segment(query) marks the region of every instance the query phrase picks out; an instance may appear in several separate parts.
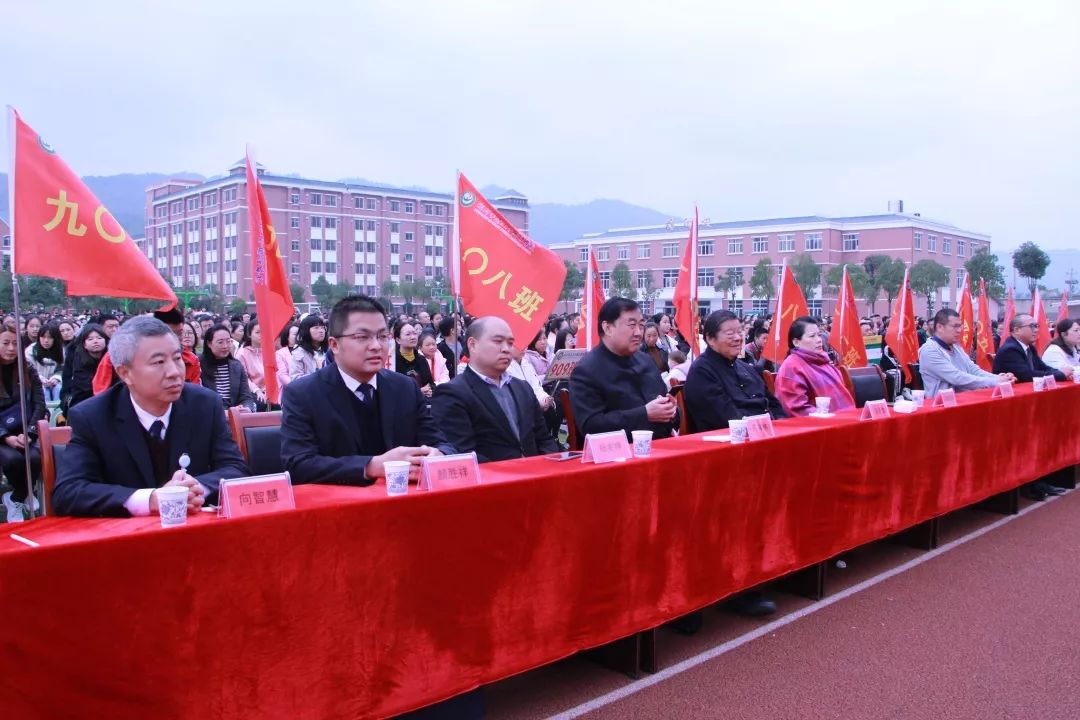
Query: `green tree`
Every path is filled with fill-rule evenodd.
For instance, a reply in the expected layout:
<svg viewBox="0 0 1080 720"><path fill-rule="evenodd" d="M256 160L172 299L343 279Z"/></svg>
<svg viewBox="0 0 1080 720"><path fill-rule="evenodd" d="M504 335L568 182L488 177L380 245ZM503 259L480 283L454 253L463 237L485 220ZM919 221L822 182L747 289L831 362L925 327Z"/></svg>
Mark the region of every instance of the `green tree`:
<svg viewBox="0 0 1080 720"><path fill-rule="evenodd" d="M646 272L644 285L640 292L642 299L652 314L655 311L654 304L661 290L654 285L654 274L652 270L637 271L640 272Z"/></svg>
<svg viewBox="0 0 1080 720"><path fill-rule="evenodd" d="M750 284L751 294L756 298L765 298L770 304L772 297L776 294L775 277L775 272L769 258L761 258L754 267L750 280Z"/></svg>
<svg viewBox="0 0 1080 720"><path fill-rule="evenodd" d="M973 292L977 292L978 282L984 279L988 295L996 300L1004 299L1005 292L1005 283L1004 270L998 263L997 255L991 253L987 247L980 247L964 265L971 281Z"/></svg>
<svg viewBox="0 0 1080 720"><path fill-rule="evenodd" d="M205 309L212 313L220 313L224 308L224 296L220 290L216 285L208 284L199 288L197 294L191 296L186 304L188 308L197 309Z"/></svg>
<svg viewBox="0 0 1080 720"><path fill-rule="evenodd" d="M826 288L833 294L839 295L840 286L842 282L844 266L847 267L850 284L854 295L861 298L865 296L867 287L870 283L869 277L861 264L850 263L832 266L826 274L825 281Z"/></svg>
<svg viewBox="0 0 1080 720"><path fill-rule="evenodd" d="M881 288L886 295L888 306L891 310L894 300L898 295L903 282L904 275L907 268L906 263L900 259L889 258L889 262L884 264L877 269L877 277L880 282Z"/></svg>
<svg viewBox="0 0 1080 720"><path fill-rule="evenodd" d="M294 303L301 303L306 302L307 292L305 287L298 283L294 282L290 284L290 292Z"/></svg>
<svg viewBox="0 0 1080 720"><path fill-rule="evenodd" d="M950 274L948 268L933 260L925 259L914 264L909 275L909 282L913 292L924 295L927 300L927 318L934 314L934 296L939 288L948 286Z"/></svg>
<svg viewBox="0 0 1080 720"><path fill-rule="evenodd" d="M566 268L566 273L559 298L560 301L568 301L577 299L584 287L585 283L585 273L577 264L565 259L564 264Z"/></svg>
<svg viewBox="0 0 1080 720"><path fill-rule="evenodd" d="M311 287L311 293L319 304L321 308L326 308L331 307L332 287L324 275L320 274Z"/></svg>
<svg viewBox="0 0 1080 720"><path fill-rule="evenodd" d="M714 287L715 290L727 296L729 301L729 308L734 301L736 296L744 283L743 274L741 268L728 268L724 274L719 277Z"/></svg>
<svg viewBox="0 0 1080 720"><path fill-rule="evenodd" d="M1020 275L1028 280L1029 293L1033 296L1039 280L1043 277L1050 262L1048 254L1031 241L1027 241L1014 251L1012 257L1014 267Z"/></svg>
<svg viewBox="0 0 1080 720"><path fill-rule="evenodd" d="M816 263L810 253L804 253L797 256L790 265L793 276L805 295L809 296L822 284L822 270L820 265Z"/></svg>
<svg viewBox="0 0 1080 720"><path fill-rule="evenodd" d="M624 262L618 262L613 269L610 282L610 295L613 297L624 297L633 300L637 299L637 293L628 265Z"/></svg>
<svg viewBox="0 0 1080 720"><path fill-rule="evenodd" d="M241 315L248 310L248 302L240 298L236 298L228 304L227 312L229 316Z"/></svg>
<svg viewBox="0 0 1080 720"><path fill-rule="evenodd" d="M866 257L863 261L862 266L867 276L868 281L861 294L864 300L870 305L871 313L876 313L876 303L883 288L883 279L879 271L884 268L892 262L892 258L887 255L876 254Z"/></svg>

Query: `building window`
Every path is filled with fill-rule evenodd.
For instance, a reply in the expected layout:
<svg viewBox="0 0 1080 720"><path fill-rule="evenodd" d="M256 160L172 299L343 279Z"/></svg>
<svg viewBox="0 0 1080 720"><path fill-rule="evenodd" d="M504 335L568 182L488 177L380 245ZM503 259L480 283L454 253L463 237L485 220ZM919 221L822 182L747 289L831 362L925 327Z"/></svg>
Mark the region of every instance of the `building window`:
<svg viewBox="0 0 1080 720"><path fill-rule="evenodd" d="M290 266L290 271L292 275L299 275L300 267L298 263L292 263Z"/></svg>
<svg viewBox="0 0 1080 720"><path fill-rule="evenodd" d="M768 253L768 236L757 236L752 238L752 253L757 254Z"/></svg>
<svg viewBox="0 0 1080 720"><path fill-rule="evenodd" d="M309 198L309 204L316 206L322 206L322 195L318 193L310 193Z"/></svg>
<svg viewBox="0 0 1080 720"><path fill-rule="evenodd" d="M753 299L751 303L751 311L755 313L764 313L769 311L769 301L766 299Z"/></svg>
<svg viewBox="0 0 1080 720"><path fill-rule="evenodd" d="M325 217L324 220L324 227L328 229L337 229L337 217Z"/></svg>
<svg viewBox="0 0 1080 720"><path fill-rule="evenodd" d="M400 232L400 223L396 222L390 222L390 231L392 234L396 234Z"/></svg>
<svg viewBox="0 0 1080 720"><path fill-rule="evenodd" d="M812 317L821 317L823 313L822 306L822 300L818 299L807 300L808 312Z"/></svg>
<svg viewBox="0 0 1080 720"><path fill-rule="evenodd" d="M444 234L444 228L438 225L435 229L435 236L438 237L442 237Z"/></svg>
<svg viewBox="0 0 1080 720"><path fill-rule="evenodd" d="M354 231L358 232L362 231L363 227L363 220L359 219L354 219Z"/></svg>
<svg viewBox="0 0 1080 720"><path fill-rule="evenodd" d="M957 269L956 274L957 283L956 286L958 290L962 290L965 282L966 273L964 269Z"/></svg>
<svg viewBox="0 0 1080 720"><path fill-rule="evenodd" d="M404 212L410 214L415 213L415 206L413 202L407 201L404 204Z"/></svg>
<svg viewBox="0 0 1080 720"><path fill-rule="evenodd" d="M292 216L290 219L290 227L293 229L300 229L300 216Z"/></svg>
<svg viewBox="0 0 1080 720"><path fill-rule="evenodd" d="M390 271L391 275L398 275L400 271L400 266L397 264L391 264L390 267Z"/></svg>
<svg viewBox="0 0 1080 720"><path fill-rule="evenodd" d="M329 194L325 196L325 202L326 206L335 207L338 205L338 199L336 195L329 195Z"/></svg>
<svg viewBox="0 0 1080 720"><path fill-rule="evenodd" d="M336 246L336 239L326 239L325 242L325 250L330 251L336 251L337 247Z"/></svg>
<svg viewBox="0 0 1080 720"><path fill-rule="evenodd" d="M321 250L322 246L320 238L312 238L309 240L310 248L313 250Z"/></svg>
<svg viewBox="0 0 1080 720"><path fill-rule="evenodd" d="M322 228L322 217L318 216L310 216L310 226L313 228Z"/></svg>
<svg viewBox="0 0 1080 720"><path fill-rule="evenodd" d="M610 288L610 278L611 274L610 271L600 271L599 273L602 289L607 292Z"/></svg>
<svg viewBox="0 0 1080 720"><path fill-rule="evenodd" d="M674 288L677 283L679 271L678 269L664 269L662 272L662 288Z"/></svg>
<svg viewBox="0 0 1080 720"><path fill-rule="evenodd" d="M933 253L937 251L937 236L932 234L927 234L927 251Z"/></svg>
<svg viewBox="0 0 1080 720"><path fill-rule="evenodd" d="M617 253L617 260L623 261L629 259L629 246L621 245L616 247Z"/></svg>
<svg viewBox="0 0 1080 720"><path fill-rule="evenodd" d="M436 205L435 208L435 215L438 216L443 216L445 208L444 207L440 205Z"/></svg>
<svg viewBox="0 0 1080 720"><path fill-rule="evenodd" d="M642 291L647 290L651 281L651 271L647 270L638 270L636 273L636 288Z"/></svg>
<svg viewBox="0 0 1080 720"><path fill-rule="evenodd" d="M172 203L170 209L171 214L181 214L183 210L183 204L178 201Z"/></svg>
<svg viewBox="0 0 1080 720"><path fill-rule="evenodd" d="M376 243L374 242L367 242L366 245L367 252L372 253L374 253L376 249Z"/></svg>
<svg viewBox="0 0 1080 720"><path fill-rule="evenodd" d="M376 210L378 206L378 200L374 198L368 198L366 201L366 209L371 210Z"/></svg>
<svg viewBox="0 0 1080 720"><path fill-rule="evenodd" d="M390 246L390 252L393 254L398 254L400 251L400 247L399 243L391 243Z"/></svg>
<svg viewBox="0 0 1080 720"><path fill-rule="evenodd" d="M806 251L820 251L822 248L822 233L804 233L804 245Z"/></svg>
<svg viewBox="0 0 1080 720"><path fill-rule="evenodd" d="M376 231L377 227L377 221L372 220L368 220L366 227L367 231Z"/></svg>
<svg viewBox="0 0 1080 720"><path fill-rule="evenodd" d="M390 212L400 212L400 202L396 200L390 200Z"/></svg>
<svg viewBox="0 0 1080 720"><path fill-rule="evenodd" d="M587 261L588 259L589 250L588 247L580 247L579 250L579 261Z"/></svg>
<svg viewBox="0 0 1080 720"><path fill-rule="evenodd" d="M698 255L703 257L712 256L714 253L715 242L713 238L707 239L699 240L698 245Z"/></svg>
<svg viewBox="0 0 1080 720"><path fill-rule="evenodd" d="M922 232L915 232L913 235L913 246L915 250L921 250L922 246Z"/></svg>
<svg viewBox="0 0 1080 720"><path fill-rule="evenodd" d="M198 196L187 200L187 211L193 211L199 209L200 203Z"/></svg>
<svg viewBox="0 0 1080 720"><path fill-rule="evenodd" d="M715 284L715 272L714 268L698 268L698 286L712 288Z"/></svg>
<svg viewBox="0 0 1080 720"><path fill-rule="evenodd" d="M957 256L963 258L961 257L966 257L966 241L959 239L957 241Z"/></svg>
<svg viewBox="0 0 1080 720"><path fill-rule="evenodd" d="M406 231L404 234L404 240L407 242L412 242L414 239L414 233L411 231Z"/></svg>
<svg viewBox="0 0 1080 720"><path fill-rule="evenodd" d="M434 230L433 226L428 224L429 225L424 225L424 231L425 235L429 237L433 235Z"/></svg>
<svg viewBox="0 0 1080 720"><path fill-rule="evenodd" d="M167 216L168 209L166 204L160 204L155 207L155 217L160 218Z"/></svg>
<svg viewBox="0 0 1080 720"><path fill-rule="evenodd" d="M327 262L325 265L325 272L330 273L336 273L336 262Z"/></svg>
<svg viewBox="0 0 1080 720"><path fill-rule="evenodd" d="M363 209L363 198L358 196L353 196L354 205L354 209Z"/></svg>
<svg viewBox="0 0 1080 720"><path fill-rule="evenodd" d="M229 202L237 200L238 188L234 186L230 188L225 189L222 194L223 198L223 202Z"/></svg>
<svg viewBox="0 0 1080 720"><path fill-rule="evenodd" d="M291 252L300 252L300 241L296 239L291 241Z"/></svg>
<svg viewBox="0 0 1080 720"><path fill-rule="evenodd" d="M299 193L290 193L290 204L295 205L299 205L300 201L300 197Z"/></svg>
<svg viewBox="0 0 1080 720"><path fill-rule="evenodd" d="M943 237L941 245L942 245L942 254L951 254L952 247L952 239L947 237Z"/></svg>
<svg viewBox="0 0 1080 720"><path fill-rule="evenodd" d="M744 251L743 238L728 238L728 245L727 254L742 254Z"/></svg>
<svg viewBox="0 0 1080 720"><path fill-rule="evenodd" d="M859 250L859 235L856 233L846 233L842 235L843 241L843 251L855 251Z"/></svg>
<svg viewBox="0 0 1080 720"><path fill-rule="evenodd" d="M637 259L649 259L651 255L651 245L647 244L638 244L637 247Z"/></svg>
<svg viewBox="0 0 1080 720"><path fill-rule="evenodd" d="M678 257L678 242L665 242L662 246L662 258L671 258Z"/></svg>
<svg viewBox="0 0 1080 720"><path fill-rule="evenodd" d="M314 276L314 274L322 272L322 263L320 262L314 261L310 263L311 272Z"/></svg>
<svg viewBox="0 0 1080 720"><path fill-rule="evenodd" d="M782 253L790 253L795 251L795 238L794 234L782 234L778 236L778 251Z"/></svg>
<svg viewBox="0 0 1080 720"><path fill-rule="evenodd" d="M423 213L426 215L434 215L434 208L433 204L429 203L423 203Z"/></svg>
<svg viewBox="0 0 1080 720"><path fill-rule="evenodd" d="M597 261L608 261L610 258L610 248L606 246L597 248Z"/></svg>
<svg viewBox="0 0 1080 720"><path fill-rule="evenodd" d="M366 266L366 270L367 274L370 274L374 275L376 271L376 267L375 264L369 264Z"/></svg>

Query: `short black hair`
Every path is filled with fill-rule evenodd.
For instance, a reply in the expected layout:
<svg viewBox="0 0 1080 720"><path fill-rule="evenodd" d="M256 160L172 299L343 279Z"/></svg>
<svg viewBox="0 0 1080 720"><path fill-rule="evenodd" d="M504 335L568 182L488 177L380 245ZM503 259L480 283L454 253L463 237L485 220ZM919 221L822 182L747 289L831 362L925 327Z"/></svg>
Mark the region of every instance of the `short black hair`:
<svg viewBox="0 0 1080 720"><path fill-rule="evenodd" d="M182 312L176 307L170 309L161 311L156 311L153 313L153 317L168 325L174 325L181 324L184 319Z"/></svg>
<svg viewBox="0 0 1080 720"><path fill-rule="evenodd" d="M446 337L453 331L456 325L454 317L447 316L442 318L438 325L438 331L441 336Z"/></svg>
<svg viewBox="0 0 1080 720"><path fill-rule="evenodd" d="M756 340L760 335L768 334L769 330L761 324L756 324L753 328L751 332L751 339Z"/></svg>
<svg viewBox="0 0 1080 720"><path fill-rule="evenodd" d="M1021 320L1021 318L1031 318L1032 316L1026 313L1022 313L1014 316L1011 320L1009 326L1009 332L1012 333L1030 323Z"/></svg>
<svg viewBox="0 0 1080 720"><path fill-rule="evenodd" d="M739 318L732 312L728 310L720 310L712 312L708 315L703 325L703 335L707 338L714 338L719 332L721 327L724 323L732 320L739 321Z"/></svg>
<svg viewBox="0 0 1080 720"><path fill-rule="evenodd" d="M959 317L959 313L955 310L950 308L942 308L937 311L933 317L932 322L933 326L942 325L946 325L951 317Z"/></svg>
<svg viewBox="0 0 1080 720"><path fill-rule="evenodd" d="M810 325L818 326L820 324L813 318L808 316L804 316L794 320L789 328L788 337L788 349L794 348L794 341L798 339L802 339L807 329Z"/></svg>
<svg viewBox="0 0 1080 720"><path fill-rule="evenodd" d="M605 301L598 312L597 319L598 336L604 337L603 322L615 323L623 313L637 310L641 310L639 304L635 301L628 298L620 297L612 297Z"/></svg>
<svg viewBox="0 0 1080 720"><path fill-rule="evenodd" d="M339 338L344 332L348 326L349 316L353 313L376 313L386 317L386 311L378 300L364 295L350 295L336 302L331 310L328 331L331 337Z"/></svg>

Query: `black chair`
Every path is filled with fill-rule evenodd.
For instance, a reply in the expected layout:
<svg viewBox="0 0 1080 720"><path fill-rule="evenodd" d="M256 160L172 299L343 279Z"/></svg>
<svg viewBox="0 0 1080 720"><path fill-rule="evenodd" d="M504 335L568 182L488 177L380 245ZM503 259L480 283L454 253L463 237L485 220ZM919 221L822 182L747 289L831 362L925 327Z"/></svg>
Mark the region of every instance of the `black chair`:
<svg viewBox="0 0 1080 720"><path fill-rule="evenodd" d="M914 390L920 390L924 389L923 381L920 370L920 363L909 363L908 365L912 378L909 387Z"/></svg>
<svg viewBox="0 0 1080 720"><path fill-rule="evenodd" d="M846 383L855 401L856 407L862 408L869 401L886 399L888 395L888 390L884 373L877 365L872 365L861 368L842 368Z"/></svg>
<svg viewBox="0 0 1080 720"><path fill-rule="evenodd" d="M557 391L557 397L559 404L563 411L564 418L567 426L567 442L571 451L579 451L583 449L583 445L584 439L580 436L576 425L570 398L569 389L562 388Z"/></svg>
<svg viewBox="0 0 1080 720"><path fill-rule="evenodd" d="M243 413L229 409L229 422L233 436L253 475L261 475L279 473L284 470L280 451L281 441L280 434L281 412Z"/></svg>

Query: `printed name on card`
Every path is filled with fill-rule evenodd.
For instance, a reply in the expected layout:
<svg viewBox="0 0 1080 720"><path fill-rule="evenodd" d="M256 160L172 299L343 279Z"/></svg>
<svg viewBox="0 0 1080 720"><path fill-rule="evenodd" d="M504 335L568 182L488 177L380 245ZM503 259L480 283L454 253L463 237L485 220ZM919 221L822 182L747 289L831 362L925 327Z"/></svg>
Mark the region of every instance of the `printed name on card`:
<svg viewBox="0 0 1080 720"><path fill-rule="evenodd" d="M874 400L868 402L864 405L859 420L874 420L892 417L886 400Z"/></svg>
<svg viewBox="0 0 1080 720"><path fill-rule="evenodd" d="M954 389L944 389L937 394L934 399L931 407L948 407L946 408L956 407L957 403L957 397Z"/></svg>
<svg viewBox="0 0 1080 720"><path fill-rule="evenodd" d="M295 504L289 472L273 474L243 478L223 479L219 486L219 514L227 518L245 517L295 509Z"/></svg>
<svg viewBox="0 0 1080 720"><path fill-rule="evenodd" d="M586 435L583 452L582 462L591 462L597 464L630 459L632 454L630 445L624 431L611 431L613 432L590 434Z"/></svg>
<svg viewBox="0 0 1080 720"><path fill-rule="evenodd" d="M479 484L481 481L476 452L423 458L419 487L425 490L433 490Z"/></svg>

